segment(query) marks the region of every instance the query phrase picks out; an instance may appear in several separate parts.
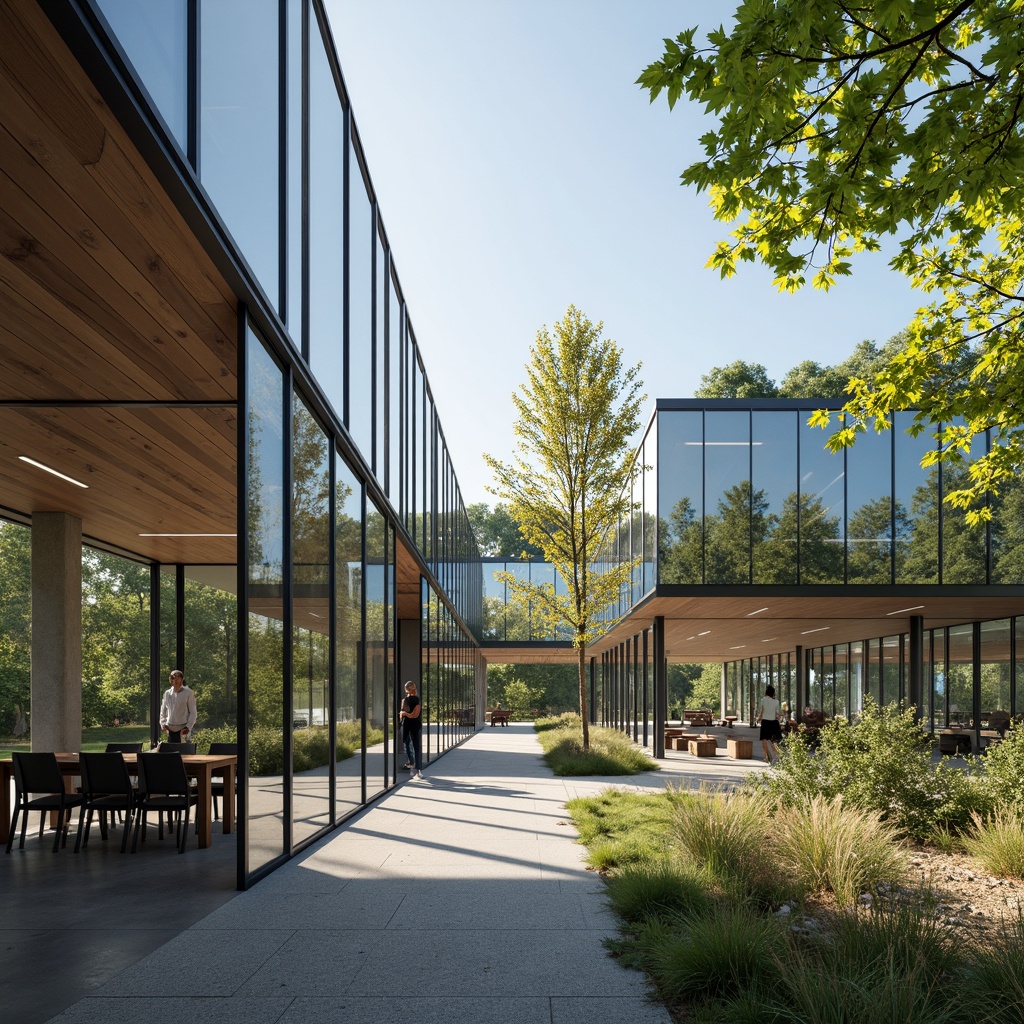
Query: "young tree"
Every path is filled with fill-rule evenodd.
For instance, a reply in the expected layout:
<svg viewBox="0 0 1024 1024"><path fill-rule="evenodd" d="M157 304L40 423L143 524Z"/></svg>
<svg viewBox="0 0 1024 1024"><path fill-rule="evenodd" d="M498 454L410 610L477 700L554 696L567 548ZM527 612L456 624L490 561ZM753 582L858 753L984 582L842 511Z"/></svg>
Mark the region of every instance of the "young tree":
<svg viewBox="0 0 1024 1024"><path fill-rule="evenodd" d="M634 472L630 441L638 428L640 408L646 396L640 394L639 366L624 369L621 350L613 341L601 338L603 324L594 325L572 305L550 334L546 328L539 330L526 367L527 381L512 398L517 412L517 455L509 466L485 454L497 482L491 492L506 501L526 540L541 550L565 584L567 593L557 593L553 584L535 585L508 574L501 574L518 600L531 602L534 615L541 614L552 627L566 626L578 651L579 706L583 724L583 747L589 749L587 698L586 647L612 624L605 614L619 599L622 588L628 586L634 563L608 562L595 570L605 536L633 511L626 486Z"/></svg>
<svg viewBox="0 0 1024 1024"><path fill-rule="evenodd" d="M717 219L740 223L708 261L725 276L734 273L738 262L759 260L774 270L779 288L795 290L811 275L813 286L827 289L850 271L855 252L879 249L884 238L901 236L891 265L936 301L920 312L908 329L907 344L882 370L849 380L845 423L828 441L834 451L850 444L870 425L888 430L894 410L918 409L911 433L933 429L941 444L922 464L976 454L963 487L945 497L975 524L991 516L986 490L996 494L1024 469L1024 236L1024 71L1019 4L994 0L866 0L854 7L834 0L744 0L729 33L721 27L709 33L706 50L695 44L696 28L682 32L638 78L653 100L664 91L671 107L684 93L718 118L718 126L702 138L707 157L684 171L683 182L709 192ZM826 427L830 416L822 411L811 421ZM984 431L991 430L992 450L985 452Z"/></svg>

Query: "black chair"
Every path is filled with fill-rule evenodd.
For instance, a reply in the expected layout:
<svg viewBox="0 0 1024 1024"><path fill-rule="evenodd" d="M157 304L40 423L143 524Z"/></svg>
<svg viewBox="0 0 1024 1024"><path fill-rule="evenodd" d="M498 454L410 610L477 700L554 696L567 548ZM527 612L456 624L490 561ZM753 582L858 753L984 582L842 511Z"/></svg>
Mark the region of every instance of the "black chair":
<svg viewBox="0 0 1024 1024"><path fill-rule="evenodd" d="M159 819L163 813L183 812L184 820L178 819L178 837L179 853L184 853L187 843L191 807L197 803L198 797L190 785L180 754L170 753L143 753L139 755L139 801L135 819L132 852L136 852L140 828L146 826L147 811L156 810Z"/></svg>
<svg viewBox="0 0 1024 1024"><path fill-rule="evenodd" d="M66 792L63 778L55 753L13 752L13 762L15 785L15 807L12 818L6 852L10 853L13 845L19 812L22 816L22 822L19 849L24 847L28 815L31 810L41 811L40 826L40 839L43 835L46 814L51 811L58 812L53 852L57 852L61 845L65 845L72 809L82 803L82 796ZM32 793L43 794L32 799Z"/></svg>
<svg viewBox="0 0 1024 1024"><path fill-rule="evenodd" d="M116 743L112 742L106 744L106 752L134 753L137 754L143 751L143 742L126 742Z"/></svg>
<svg viewBox="0 0 1024 1024"><path fill-rule="evenodd" d="M84 753L80 756L83 798L75 847L76 854L87 844L94 811L99 812L101 834L103 841L107 839L107 812L124 812L126 819L121 842L121 853L125 852L138 798L122 754L116 751L103 753Z"/></svg>
<svg viewBox="0 0 1024 1024"><path fill-rule="evenodd" d="M196 744L192 742L173 742L163 741L158 744L157 749L157 753L176 753L184 755L194 755L196 752Z"/></svg>
<svg viewBox="0 0 1024 1024"><path fill-rule="evenodd" d="M219 812L218 797L222 797L224 793L224 774L227 769L215 771L212 776L211 789L213 804L214 820L219 819ZM238 743L214 742L210 746L209 755L222 755L227 754L238 755Z"/></svg>

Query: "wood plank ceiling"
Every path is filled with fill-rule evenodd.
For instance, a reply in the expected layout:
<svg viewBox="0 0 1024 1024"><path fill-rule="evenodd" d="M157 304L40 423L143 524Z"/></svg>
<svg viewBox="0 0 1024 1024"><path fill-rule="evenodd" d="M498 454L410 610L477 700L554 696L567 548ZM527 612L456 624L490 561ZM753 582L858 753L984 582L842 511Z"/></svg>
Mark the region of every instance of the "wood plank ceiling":
<svg viewBox="0 0 1024 1024"><path fill-rule="evenodd" d="M236 298L37 3L0 4L0 410L0 505L18 512L65 511L81 518L85 536L159 562L234 563L235 547L237 353ZM24 454L89 485L82 489L18 460ZM223 537L144 537L148 533L228 534Z"/></svg>

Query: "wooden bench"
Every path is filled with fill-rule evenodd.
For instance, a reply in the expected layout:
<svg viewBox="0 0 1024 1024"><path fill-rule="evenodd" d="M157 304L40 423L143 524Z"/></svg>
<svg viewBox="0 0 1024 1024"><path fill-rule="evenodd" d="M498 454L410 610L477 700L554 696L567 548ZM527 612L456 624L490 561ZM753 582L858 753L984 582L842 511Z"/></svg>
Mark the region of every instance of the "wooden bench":
<svg viewBox="0 0 1024 1024"><path fill-rule="evenodd" d="M700 738L699 734L688 732L679 731L678 734L666 740L666 748L675 750L688 751L688 745L691 740Z"/></svg>
<svg viewBox="0 0 1024 1024"><path fill-rule="evenodd" d="M688 709L683 711L683 723L692 726L709 727L713 725L713 717L711 712L703 709Z"/></svg>
<svg viewBox="0 0 1024 1024"><path fill-rule="evenodd" d="M727 738L727 748L728 756L735 759L750 759L753 755L753 741L750 739L736 738Z"/></svg>
<svg viewBox="0 0 1024 1024"><path fill-rule="evenodd" d="M510 712L506 710L495 710L490 713L490 724L492 728L498 725L505 727L509 726Z"/></svg>
<svg viewBox="0 0 1024 1024"><path fill-rule="evenodd" d="M717 742L714 737L698 737L689 740L689 753L694 756L699 757L715 757L717 746Z"/></svg>

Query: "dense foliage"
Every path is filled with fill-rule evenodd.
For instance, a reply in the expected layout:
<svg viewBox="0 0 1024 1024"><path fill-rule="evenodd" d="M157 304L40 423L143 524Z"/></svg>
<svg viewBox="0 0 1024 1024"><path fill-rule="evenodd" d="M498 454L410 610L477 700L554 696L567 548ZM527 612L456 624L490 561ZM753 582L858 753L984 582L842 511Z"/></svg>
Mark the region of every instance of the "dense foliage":
<svg viewBox="0 0 1024 1024"><path fill-rule="evenodd" d="M710 31L703 47L694 27L665 42L664 54L638 78L653 100L664 92L671 107L685 94L717 121L701 140L706 157L685 170L682 181L709 193L717 219L737 223L729 240L720 242L708 264L729 276L741 261L761 261L773 270L780 289L798 289L808 280L825 290L851 271L857 252L877 250L890 238L898 247L890 265L932 300L908 327L905 346L880 371L852 375L844 419L828 443L835 450L851 443L870 426L887 430L894 410L917 409L913 431L934 430L942 447L922 463L973 455L968 478L944 500L968 510L968 522L984 521L992 514L985 493L997 494L1024 469L1024 409L1018 400L1024 384L1024 80L1020 5L999 0L868 0L855 7L829 0L744 0L731 25ZM831 418L824 412L813 420L825 427ZM991 431L991 451L986 451L984 432Z"/></svg>

